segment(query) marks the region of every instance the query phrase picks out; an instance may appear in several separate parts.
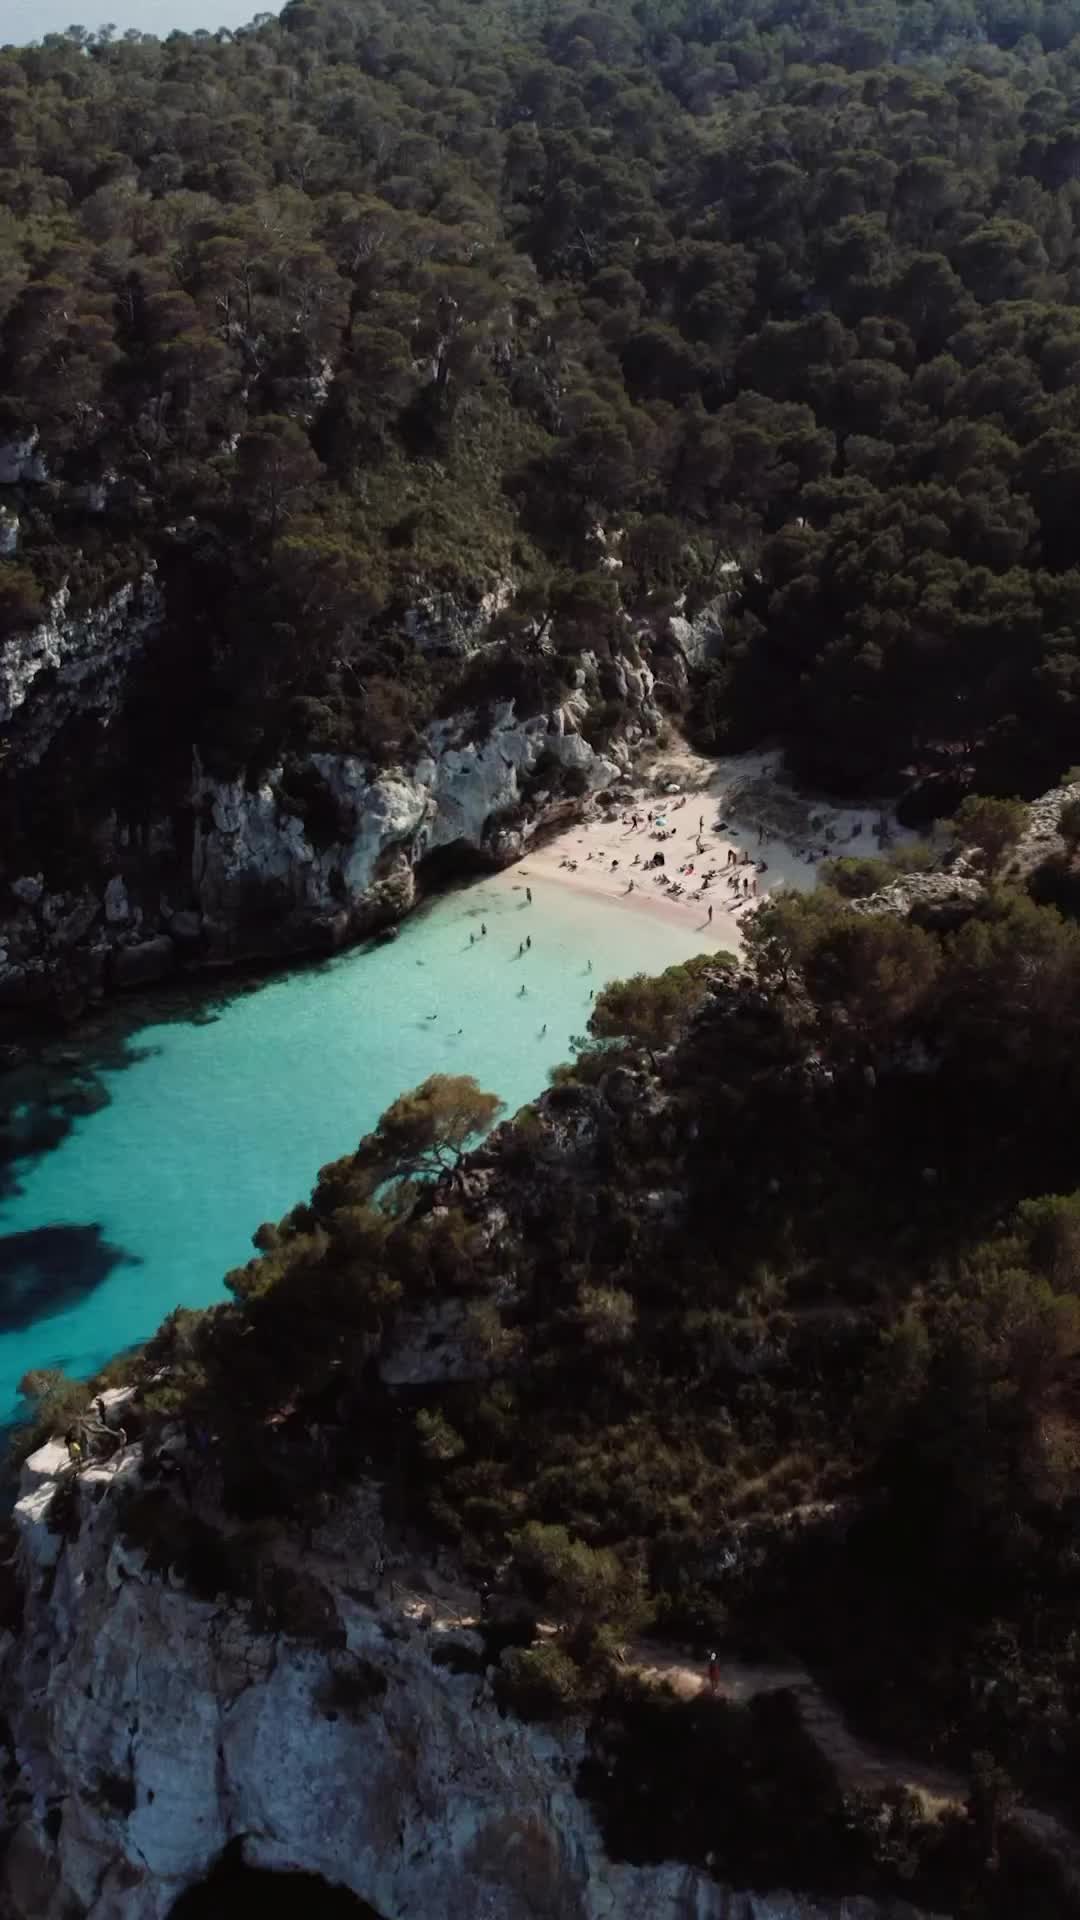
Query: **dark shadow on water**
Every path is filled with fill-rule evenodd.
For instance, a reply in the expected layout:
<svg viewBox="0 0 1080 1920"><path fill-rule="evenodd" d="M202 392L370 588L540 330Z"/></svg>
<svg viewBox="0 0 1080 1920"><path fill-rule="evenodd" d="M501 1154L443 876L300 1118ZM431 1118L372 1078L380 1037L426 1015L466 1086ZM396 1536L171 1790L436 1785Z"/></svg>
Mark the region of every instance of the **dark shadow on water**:
<svg viewBox="0 0 1080 1920"><path fill-rule="evenodd" d="M111 1096L106 1077L150 1059L159 1048L141 1041L148 1028L181 1023L201 1027L215 1024L233 1001L257 992L268 983L268 975L231 977L226 987L219 982L185 981L141 995L137 1001L121 1000L107 1003L62 1038L38 1038L22 1047L4 1050L15 1057L14 1064L0 1064L0 1203L18 1194L22 1175L39 1159L61 1146L79 1122L110 1104Z"/></svg>
<svg viewBox="0 0 1080 1920"><path fill-rule="evenodd" d="M78 1306L121 1266L138 1264L137 1258L107 1243L98 1224L49 1226L0 1237L0 1332L21 1332L42 1321Z"/></svg>
<svg viewBox="0 0 1080 1920"><path fill-rule="evenodd" d="M331 955L229 973L224 978L190 975L132 998L108 1001L62 1037L39 1037L22 1046L0 1050L0 1203L20 1193L20 1179L36 1161L61 1146L78 1122L109 1104L111 1097L106 1078L151 1057L156 1049L143 1038L149 1029L164 1025L210 1026L222 1018L233 1004L294 976L327 973L344 965L365 965L369 954L379 951L382 943L376 939ZM425 901L408 918L395 945L398 965L413 935L446 896L476 885L475 877L461 878L460 887L449 886ZM501 903L485 899L466 910L490 918Z"/></svg>

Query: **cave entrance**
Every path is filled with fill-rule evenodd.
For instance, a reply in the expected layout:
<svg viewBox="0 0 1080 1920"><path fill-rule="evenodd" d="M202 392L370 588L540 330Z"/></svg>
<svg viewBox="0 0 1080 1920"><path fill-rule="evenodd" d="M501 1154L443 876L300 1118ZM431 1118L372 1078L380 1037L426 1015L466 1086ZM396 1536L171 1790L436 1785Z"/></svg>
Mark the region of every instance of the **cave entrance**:
<svg viewBox="0 0 1080 1920"><path fill-rule="evenodd" d="M422 894L439 892L492 872L492 861L463 837L422 855L416 862L414 871L418 888Z"/></svg>
<svg viewBox="0 0 1080 1920"><path fill-rule="evenodd" d="M258 1915L260 1920L317 1920L382 1920L375 1910L343 1888L333 1886L318 1875L296 1872L274 1872L245 1866L235 1845L229 1849L203 1882L185 1892L172 1907L169 1920L236 1920L240 1914Z"/></svg>

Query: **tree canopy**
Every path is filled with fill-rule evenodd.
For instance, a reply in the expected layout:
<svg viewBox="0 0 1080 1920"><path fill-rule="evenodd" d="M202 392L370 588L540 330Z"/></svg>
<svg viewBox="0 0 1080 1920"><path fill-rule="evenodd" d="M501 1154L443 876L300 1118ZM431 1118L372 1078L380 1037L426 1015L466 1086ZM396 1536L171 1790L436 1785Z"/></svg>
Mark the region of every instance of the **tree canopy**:
<svg viewBox="0 0 1080 1920"><path fill-rule="evenodd" d="M853 786L916 776L944 782L943 812L967 790L1031 794L1080 756L1074 527L1080 494L1080 246L1072 105L1080 56L1067 0L944 0L913 7L647 0L590 11L529 1L424 0L405 20L382 0L301 0L239 33L154 38L74 32L0 54L0 430L17 546L0 559L0 633L25 629L64 579L77 610L153 562L166 592L167 624L106 738L83 729L3 792L6 849L23 859L118 805L129 817L175 795L195 742L205 765L235 774L314 746L391 757L414 750L422 726L473 691L472 666L406 616L434 592L476 609L496 586L510 601L483 663L490 692L548 701L569 685L581 649L607 654L643 619L662 652L677 597L688 615L720 599L723 629L703 667L663 683L706 745L780 736L800 770Z"/></svg>

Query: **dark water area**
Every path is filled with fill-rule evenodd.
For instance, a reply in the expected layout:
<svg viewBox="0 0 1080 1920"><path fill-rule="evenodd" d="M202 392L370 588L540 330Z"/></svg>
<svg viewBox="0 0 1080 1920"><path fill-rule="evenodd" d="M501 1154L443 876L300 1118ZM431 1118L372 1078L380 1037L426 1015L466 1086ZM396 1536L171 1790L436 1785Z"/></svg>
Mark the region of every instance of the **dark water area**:
<svg viewBox="0 0 1080 1920"><path fill-rule="evenodd" d="M136 1257L108 1244L99 1223L80 1225L52 1225L0 1237L0 1333L26 1330L37 1322L83 1303L121 1264L136 1262Z"/></svg>

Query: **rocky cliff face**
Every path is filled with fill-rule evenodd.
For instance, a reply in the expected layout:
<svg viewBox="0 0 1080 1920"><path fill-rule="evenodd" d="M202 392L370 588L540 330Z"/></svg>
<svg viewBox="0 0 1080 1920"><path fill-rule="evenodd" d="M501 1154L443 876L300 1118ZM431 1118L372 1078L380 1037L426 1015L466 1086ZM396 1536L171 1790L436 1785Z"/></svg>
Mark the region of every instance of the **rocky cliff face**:
<svg viewBox="0 0 1080 1920"><path fill-rule="evenodd" d="M477 1634L457 1625L431 1578L417 1595L418 1571L389 1559L375 1495L360 1491L346 1516L313 1532L310 1550L284 1575L303 1576L307 1615L288 1632L227 1596L198 1600L173 1576L151 1573L144 1552L121 1539L117 1520L123 1493L137 1487L142 1469L137 1450L71 1478L64 1449L54 1442L27 1463L17 1515L25 1606L22 1627L5 1638L1 1702L12 1747L9 1804L14 1827L3 1870L6 1909L18 1920L165 1920L181 1891L202 1880L229 1841L241 1841L247 1865L309 1871L353 1891L386 1920L829 1920L885 1920L880 1908L862 1898L819 1903L788 1892L742 1894L683 1864L634 1869L608 1860L589 1809L574 1790L581 1736L539 1731L497 1711ZM920 1920L909 1909L890 1909L890 1920Z"/></svg>
<svg viewBox="0 0 1080 1920"><path fill-rule="evenodd" d="M256 784L214 780L195 761L188 790L169 815L134 828L112 817L97 822L94 854L78 884L59 887L48 871L0 873L0 1010L52 1005L71 1016L103 992L165 978L176 968L330 951L402 916L417 900L421 864L434 853L496 865L515 859L535 832L617 781L629 768L634 747L660 725L646 643L628 634L621 655L601 668L593 655L583 654L563 704L547 711L520 714L509 700L483 716L467 712L433 724L410 763L379 769L348 755L312 753L298 764L266 768ZM106 728L124 700L126 672L134 656L150 644L162 617L161 597L152 574L89 617L72 618L62 593L42 626L0 647L0 723L16 766L34 766L74 714L92 714ZM609 746L601 752L585 738L591 711L615 701L622 717ZM458 622L462 649L479 643L483 609ZM450 617L442 603L415 612L423 630Z"/></svg>
<svg viewBox="0 0 1080 1920"><path fill-rule="evenodd" d="M92 612L76 615L70 611L68 589L62 587L52 600L47 618L39 625L8 637L0 647L0 728L6 729L8 749L21 765L35 765L74 712L94 713L106 724L122 700L124 676L130 662L160 628L164 606L154 573L148 570L138 581L128 583Z"/></svg>

